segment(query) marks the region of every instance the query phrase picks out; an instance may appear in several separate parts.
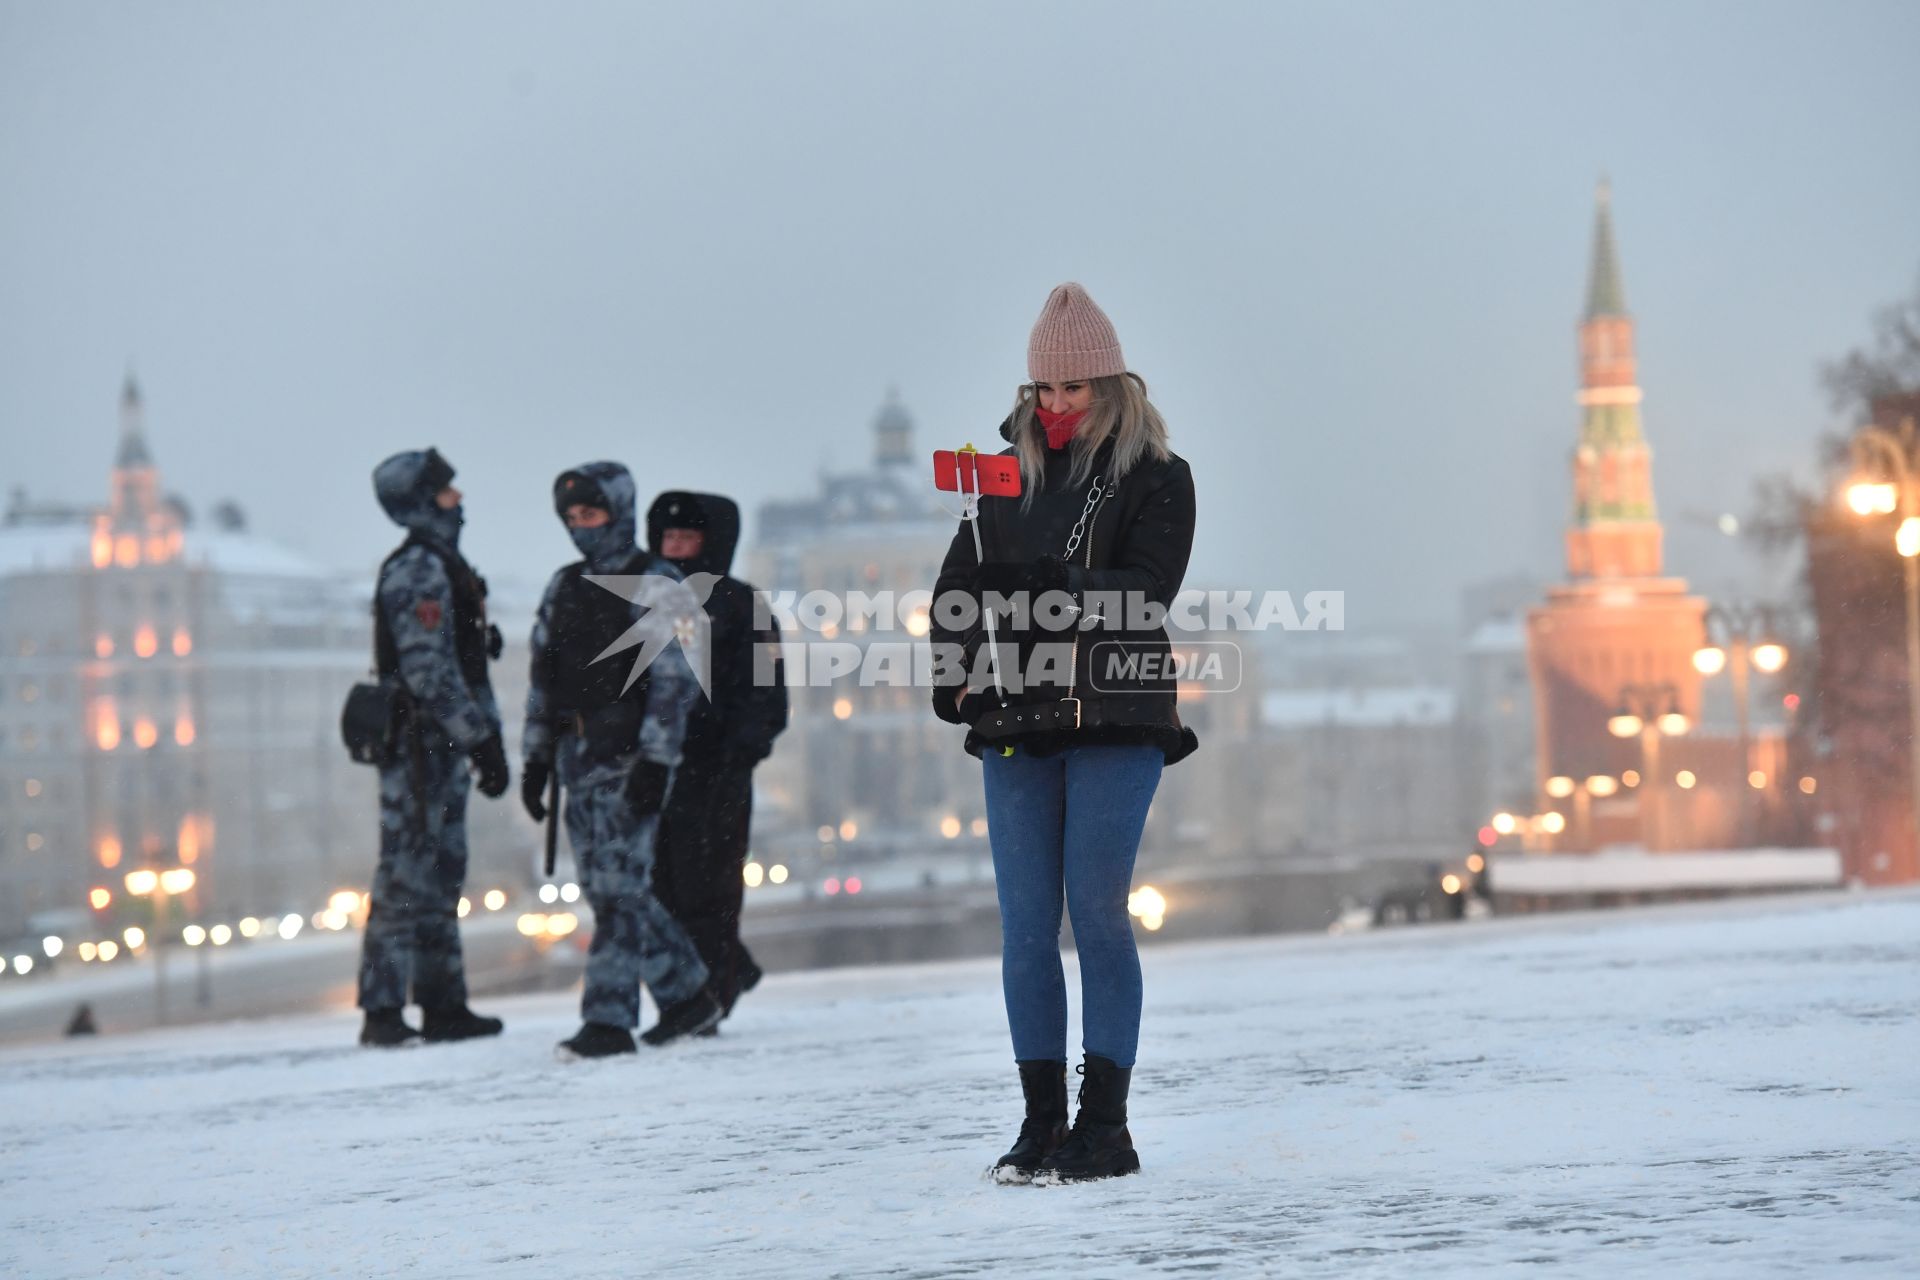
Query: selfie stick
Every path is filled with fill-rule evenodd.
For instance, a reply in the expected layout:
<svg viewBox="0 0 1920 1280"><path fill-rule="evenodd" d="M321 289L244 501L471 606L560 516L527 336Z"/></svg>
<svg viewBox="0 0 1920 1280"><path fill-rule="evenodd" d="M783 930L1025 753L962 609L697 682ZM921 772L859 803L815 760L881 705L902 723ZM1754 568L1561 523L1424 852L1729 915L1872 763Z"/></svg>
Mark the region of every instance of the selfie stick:
<svg viewBox="0 0 1920 1280"><path fill-rule="evenodd" d="M971 524L977 564L984 565L984 552L979 526L979 478L977 467L974 473L974 487L967 490L962 477L961 490L963 509L961 518ZM1002 706L1006 706L1006 696L1001 681L1001 667L997 647L997 638L993 610L985 608L984 599L982 604L985 615L995 689ZM978 454L977 448L969 444L958 452Z"/></svg>

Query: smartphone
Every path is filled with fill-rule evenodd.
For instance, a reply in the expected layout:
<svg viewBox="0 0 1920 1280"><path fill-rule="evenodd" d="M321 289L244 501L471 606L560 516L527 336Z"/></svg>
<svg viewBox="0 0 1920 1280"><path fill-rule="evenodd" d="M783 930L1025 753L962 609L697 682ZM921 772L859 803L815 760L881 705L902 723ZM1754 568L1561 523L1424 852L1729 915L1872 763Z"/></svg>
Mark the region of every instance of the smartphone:
<svg viewBox="0 0 1920 1280"><path fill-rule="evenodd" d="M941 450L934 453L935 487L941 491L971 493L976 491L984 496L1019 496L1021 490L1018 460L1011 456L996 454L981 454L971 450Z"/></svg>

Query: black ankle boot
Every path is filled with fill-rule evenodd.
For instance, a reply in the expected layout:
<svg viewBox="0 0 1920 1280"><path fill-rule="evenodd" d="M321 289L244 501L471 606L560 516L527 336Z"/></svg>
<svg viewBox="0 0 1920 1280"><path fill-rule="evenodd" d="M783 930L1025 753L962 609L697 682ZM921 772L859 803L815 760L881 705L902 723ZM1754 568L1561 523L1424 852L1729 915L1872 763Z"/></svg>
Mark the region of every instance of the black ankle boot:
<svg viewBox="0 0 1920 1280"><path fill-rule="evenodd" d="M405 1021L401 1009L366 1010L359 1042L361 1046L386 1048L406 1045L419 1039L421 1033Z"/></svg>
<svg viewBox="0 0 1920 1280"><path fill-rule="evenodd" d="M1056 1061L1040 1060L1017 1062L1025 1104L1025 1116L1014 1146L997 1163L990 1175L1000 1183L1019 1183L1028 1181L1040 1170L1043 1160L1058 1148L1067 1135L1068 1110L1065 1063Z"/></svg>
<svg viewBox="0 0 1920 1280"><path fill-rule="evenodd" d="M1036 1180L1078 1181L1120 1176L1137 1172L1141 1166L1128 1131L1126 1106L1131 1070L1097 1055L1087 1054L1080 1070L1084 1078L1079 1091L1079 1111L1064 1143L1043 1161Z"/></svg>
<svg viewBox="0 0 1920 1280"><path fill-rule="evenodd" d="M701 1032L717 1024L723 1016L722 1006L708 988L702 988L697 994L686 1000L662 1009L659 1020L639 1037L650 1046L659 1047L681 1037Z"/></svg>
<svg viewBox="0 0 1920 1280"><path fill-rule="evenodd" d="M562 1057L588 1059L636 1053L637 1049L633 1036L627 1028L602 1023L588 1022L573 1037L560 1043L556 1048Z"/></svg>
<svg viewBox="0 0 1920 1280"><path fill-rule="evenodd" d="M423 1009L422 1034L428 1042L446 1042L497 1035L503 1030L503 1023L499 1018L477 1015L464 1003Z"/></svg>
<svg viewBox="0 0 1920 1280"><path fill-rule="evenodd" d="M764 975L764 971L742 947L740 951L737 967L739 993L751 992L759 983Z"/></svg>

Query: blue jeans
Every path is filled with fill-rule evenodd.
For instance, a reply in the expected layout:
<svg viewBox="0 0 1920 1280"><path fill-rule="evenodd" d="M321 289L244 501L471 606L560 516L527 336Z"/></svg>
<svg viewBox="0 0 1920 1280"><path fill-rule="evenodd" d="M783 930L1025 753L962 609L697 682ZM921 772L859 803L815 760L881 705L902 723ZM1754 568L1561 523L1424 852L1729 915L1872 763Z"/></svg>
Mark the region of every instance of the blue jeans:
<svg viewBox="0 0 1920 1280"><path fill-rule="evenodd" d="M1088 745L1041 757L987 747L983 753L985 797L1003 934L1003 987L1016 1061L1066 1061L1067 1007L1059 938L1063 904L1069 909L1081 970L1084 1051L1131 1068L1136 1056L1142 1000L1141 970L1127 903L1138 842L1165 762L1161 750L1149 745Z"/></svg>

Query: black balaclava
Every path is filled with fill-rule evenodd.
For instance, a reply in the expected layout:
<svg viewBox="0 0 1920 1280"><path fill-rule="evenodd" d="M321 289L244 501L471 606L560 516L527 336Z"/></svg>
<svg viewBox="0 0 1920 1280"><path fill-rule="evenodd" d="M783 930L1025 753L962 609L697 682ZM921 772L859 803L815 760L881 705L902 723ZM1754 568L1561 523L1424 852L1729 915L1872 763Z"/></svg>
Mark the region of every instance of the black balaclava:
<svg viewBox="0 0 1920 1280"><path fill-rule="evenodd" d="M585 505L606 510L612 519L599 528L568 528L569 536L586 561L589 571L606 574L626 567L636 551L636 489L630 473L619 463L603 461L587 463L562 473L554 483L555 512L564 520L568 506Z"/></svg>
<svg viewBox="0 0 1920 1280"><path fill-rule="evenodd" d="M437 495L450 484L455 474L454 468L433 448L400 452L378 464L373 473L374 489L381 506L393 521L404 528L428 535L456 549L464 519L463 506L441 509L435 500Z"/></svg>

